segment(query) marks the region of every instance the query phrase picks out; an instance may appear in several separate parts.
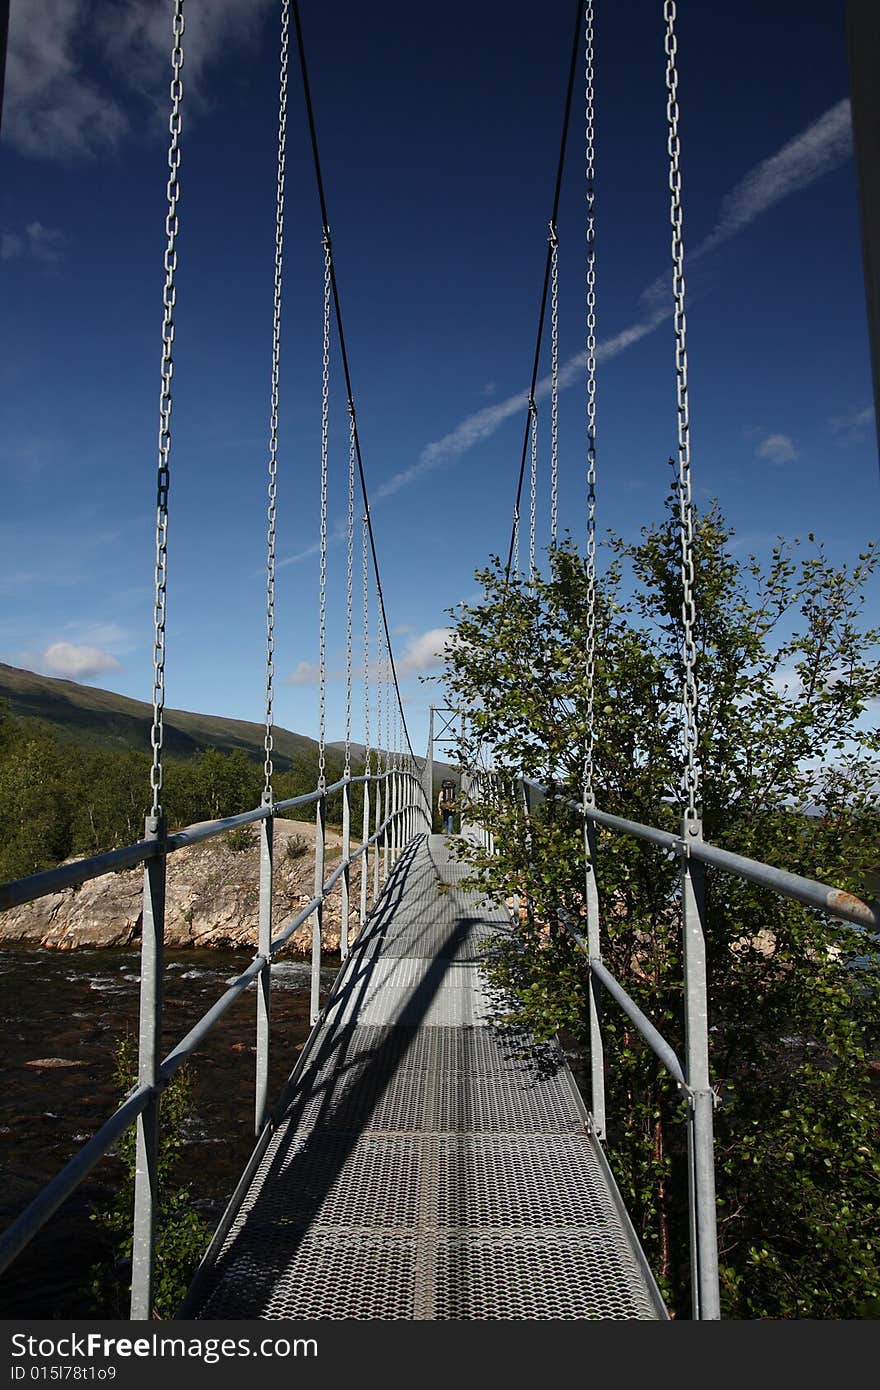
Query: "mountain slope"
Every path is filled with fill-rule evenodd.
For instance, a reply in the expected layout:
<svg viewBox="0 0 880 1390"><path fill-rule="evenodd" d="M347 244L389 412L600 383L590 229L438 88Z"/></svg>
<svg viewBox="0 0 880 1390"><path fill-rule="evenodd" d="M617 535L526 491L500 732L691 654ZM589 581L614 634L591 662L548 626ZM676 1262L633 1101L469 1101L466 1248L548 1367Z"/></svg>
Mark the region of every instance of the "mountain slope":
<svg viewBox="0 0 880 1390"><path fill-rule="evenodd" d="M42 720L62 736L83 745L149 751L152 716L152 705L95 687L81 685L72 681L44 676L0 663L0 700L8 700L13 715ZM186 757L209 746L228 752L239 748L258 760L263 758L264 726L256 723L165 708L164 715L164 747L171 757ZM288 771L294 759L317 748L314 740L275 726L273 762L279 771Z"/></svg>

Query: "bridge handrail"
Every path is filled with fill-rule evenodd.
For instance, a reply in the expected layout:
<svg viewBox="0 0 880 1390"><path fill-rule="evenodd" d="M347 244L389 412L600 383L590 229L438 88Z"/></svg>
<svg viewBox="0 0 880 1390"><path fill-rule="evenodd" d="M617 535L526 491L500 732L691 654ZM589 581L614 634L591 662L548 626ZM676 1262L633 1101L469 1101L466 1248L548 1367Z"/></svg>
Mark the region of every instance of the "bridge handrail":
<svg viewBox="0 0 880 1390"><path fill-rule="evenodd" d="M321 889L270 944L267 951L259 953L164 1058L158 1067L158 1085L137 1085L102 1126L59 1171L0 1236L0 1273L7 1268L114 1144L129 1125L135 1122L183 1063L195 1052L234 1001L263 974L280 948L309 916L313 915L352 864L368 854L371 846L384 845L387 871L389 846L393 861L416 822L410 814L418 808L403 797L403 784L410 783L428 803L418 778L402 769L389 769L384 772L344 778L329 787L233 816L195 825L166 837L165 850L171 851L229 831L241 825L273 819L279 810L310 803L326 803L326 797L341 789L347 797L353 784L386 784L389 798L399 802L358 847L344 856L322 885ZM161 856L160 841L144 841L0 886L0 909L32 901L62 887L73 886L117 869L132 867ZM380 854L377 849L373 900L378 894ZM361 869L366 882L366 859ZM363 883L361 902L366 901ZM313 961L316 944L313 930ZM400 783L394 791L394 778ZM323 863L323 844L319 862Z"/></svg>
<svg viewBox="0 0 880 1390"><path fill-rule="evenodd" d="M531 815L531 793L555 798L583 821L587 844L586 884L587 934L584 938L567 912L556 907L554 916L585 952L590 972L589 1001L591 1072L591 1122L599 1140L605 1138L605 1065L599 1013L599 992L603 987L616 1001L688 1098L691 1240L694 1317L720 1317L714 1166L713 1112L718 1099L709 1079L703 877L706 865L851 924L874 936L880 927L880 901L868 903L843 890L705 842L699 820L683 820L681 835L602 811L594 805L571 797L564 785L550 790L536 780L519 776L507 785L517 798L522 793L527 817ZM675 856L681 864L686 1062L684 1066L668 1043L602 962L598 896L595 869L597 846L594 833L597 826L653 844ZM483 844L490 852L495 848L492 832L483 828ZM502 784L493 773L490 802Z"/></svg>
<svg viewBox="0 0 880 1390"><path fill-rule="evenodd" d="M658 845L681 857L689 857L718 868L733 876L742 878L836 917L871 930L880 930L880 910L846 891L724 849L701 839L689 843L673 833L622 818L594 807L586 807L579 801L566 797L565 803L577 813L600 825ZM523 778L523 783L546 796L548 790L538 782Z"/></svg>

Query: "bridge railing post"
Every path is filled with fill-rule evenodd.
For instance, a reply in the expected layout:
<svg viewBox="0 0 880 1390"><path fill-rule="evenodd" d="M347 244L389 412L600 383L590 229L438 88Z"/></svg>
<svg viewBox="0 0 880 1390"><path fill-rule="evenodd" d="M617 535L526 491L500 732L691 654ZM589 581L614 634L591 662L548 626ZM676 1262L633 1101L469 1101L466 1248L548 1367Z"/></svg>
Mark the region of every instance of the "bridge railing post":
<svg viewBox="0 0 880 1390"><path fill-rule="evenodd" d="M709 1081L707 980L705 937L703 925L705 903L704 866L688 853L690 845L702 839L702 822L685 817L681 833L685 846L681 869L685 991L686 1073L691 1093L688 1118L688 1143L693 1317L702 1320L718 1320L720 1316L713 1131L715 1096Z"/></svg>
<svg viewBox="0 0 880 1390"><path fill-rule="evenodd" d="M370 849L367 843L370 836L370 779L368 775L363 784L362 833L362 845L365 846L361 855L360 870L360 928L362 929L367 917L368 888L370 867Z"/></svg>
<svg viewBox="0 0 880 1390"><path fill-rule="evenodd" d="M341 883L340 957L344 960L348 952L350 901L350 866L348 862L351 849L351 784L349 779L343 787L342 855L344 866Z"/></svg>
<svg viewBox="0 0 880 1390"><path fill-rule="evenodd" d="M395 865L395 861L398 856L398 774L393 770L388 776L388 788L389 808L391 808L391 822L388 827L388 866L390 871Z"/></svg>
<svg viewBox="0 0 880 1390"><path fill-rule="evenodd" d="M391 826L387 825L384 830L382 838L383 846L383 882L387 881L389 870L390 840ZM391 774L386 772L384 779L383 792L383 815L386 820L389 815L389 810L392 806Z"/></svg>
<svg viewBox="0 0 880 1390"><path fill-rule="evenodd" d="M604 1140L606 1136L605 1083L604 1051L600 1024L601 1012L601 986L591 968L589 976L589 1007L591 1086L591 1112L594 1130L598 1139ZM587 939L590 958L601 960L601 934L596 866L597 862L597 837L595 823L589 818L588 810L596 805L594 796L587 794L584 799L585 873L585 897L587 912Z"/></svg>
<svg viewBox="0 0 880 1390"><path fill-rule="evenodd" d="M321 899L316 906L312 919L311 989L310 996L310 1020L313 1025L317 1021L320 1011L320 981L323 915L323 894L325 847L326 817L326 796L322 793L316 804L315 870L314 879L314 896Z"/></svg>
<svg viewBox="0 0 880 1390"><path fill-rule="evenodd" d="M404 829L404 844L408 844L412 836L412 817L414 792L408 763L404 775L404 786L405 790L404 801L405 806Z"/></svg>
<svg viewBox="0 0 880 1390"><path fill-rule="evenodd" d="M376 780L376 797L374 833L377 837L375 841L373 869L373 906L378 899L380 891L380 862L382 854L382 845L379 831L382 821L382 785L381 776L377 773Z"/></svg>
<svg viewBox="0 0 880 1390"><path fill-rule="evenodd" d="M260 827L258 954L265 960L257 982L256 997L255 1132L258 1137L265 1123L268 1106L268 1082L271 1022L270 994L271 990L271 965L270 961L272 922L274 817L272 810L272 791L263 793L263 804L269 811Z"/></svg>
<svg viewBox="0 0 880 1390"><path fill-rule="evenodd" d="M429 727L425 767L423 772L426 806L426 833L431 835L433 828L434 778L434 746L435 706L429 705Z"/></svg>
<svg viewBox="0 0 880 1390"><path fill-rule="evenodd" d="M154 1277L156 1221L160 1196L158 1189L158 1152L160 1109L160 1075L163 992L164 928L166 886L165 817L149 815L146 819L144 839L158 842L159 853L146 862L144 869L138 1057L138 1085L153 1087L152 1098L136 1120L136 1161L132 1243L131 1321L151 1319Z"/></svg>
<svg viewBox="0 0 880 1390"><path fill-rule="evenodd" d="M516 924L519 925L520 920L521 896L518 892L514 892L512 896L512 911ZM515 804L520 795L520 785L515 779L510 788L510 793L511 799Z"/></svg>
<svg viewBox="0 0 880 1390"><path fill-rule="evenodd" d="M526 829L526 846L528 870L531 878L532 864L531 806L531 793L527 782L523 781L522 786L522 792ZM526 888L526 910L529 923L533 926L534 920L534 912L531 892L527 883Z"/></svg>

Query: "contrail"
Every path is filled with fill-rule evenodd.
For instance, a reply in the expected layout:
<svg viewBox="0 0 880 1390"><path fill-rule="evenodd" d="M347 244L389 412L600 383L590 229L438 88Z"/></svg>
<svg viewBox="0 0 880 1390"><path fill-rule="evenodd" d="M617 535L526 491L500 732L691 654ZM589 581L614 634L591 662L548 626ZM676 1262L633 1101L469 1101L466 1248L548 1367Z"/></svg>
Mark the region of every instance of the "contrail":
<svg viewBox="0 0 880 1390"><path fill-rule="evenodd" d="M849 99L842 99L773 154L750 170L723 198L714 227L687 256L686 265L691 267L744 230L777 203L810 185L851 157L852 143ZM377 502L413 484L445 462L459 457L493 434L507 419L524 411L529 401L526 389L464 418L451 432L424 447L415 463L395 474L379 486L374 495ZM644 316L597 346L597 360L611 360L652 332L672 314L671 277L668 271L653 281L639 297ZM559 369L559 386L562 390L581 380L586 363L586 351L569 358ZM552 385L547 375L536 384L536 398L548 397ZM278 563L288 565L317 552L314 545Z"/></svg>
<svg viewBox="0 0 880 1390"><path fill-rule="evenodd" d="M734 237L781 200L805 188L849 158L852 148L849 100L844 98L771 156L754 167L723 199L714 228L687 256L687 265L691 266ZM376 496L385 498L413 482L443 462L459 456L495 432L504 421L527 408L528 391L522 391L494 405L469 416L444 437L425 446L415 464L391 477L380 488ZM611 360L658 327L672 312L670 275L668 271L643 290L639 301L646 311L643 318L598 345L597 356L600 361ZM585 351L569 358L559 371L560 389L579 381L586 363ZM536 387L536 397L549 395L550 379L545 376Z"/></svg>

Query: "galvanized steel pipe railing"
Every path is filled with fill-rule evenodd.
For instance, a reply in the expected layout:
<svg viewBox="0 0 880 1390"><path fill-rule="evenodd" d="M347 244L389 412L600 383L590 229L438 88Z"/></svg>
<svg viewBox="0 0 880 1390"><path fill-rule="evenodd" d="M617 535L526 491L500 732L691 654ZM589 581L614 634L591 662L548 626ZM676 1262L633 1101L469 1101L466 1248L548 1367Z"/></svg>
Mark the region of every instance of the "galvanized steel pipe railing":
<svg viewBox="0 0 880 1390"><path fill-rule="evenodd" d="M605 1138L605 1066L599 1019L599 993L603 987L617 1002L688 1098L689 1195L695 1318L720 1317L715 1196L713 1118L717 1098L709 1082L708 1047L700 1043L697 1056L693 1039L707 1039L708 1002L706 978L703 876L707 865L874 933L880 929L880 908L844 891L704 842L700 821L685 818L681 836L599 810L590 799L583 803L564 797L565 804L583 820L587 858L586 899L588 936L584 937L564 912L556 915L586 955L590 974L591 1117L597 1138ZM685 965L685 1022L689 1045L685 1065L602 962L596 880L597 826L654 844L680 859ZM547 789L533 780L520 778L513 790L530 818L534 796L547 797Z"/></svg>
<svg viewBox="0 0 880 1390"><path fill-rule="evenodd" d="M0 910L38 900L43 896L125 868L144 866L144 901L137 1085L109 1119L42 1190L0 1238L0 1273L7 1268L133 1122L138 1125L135 1200L133 1227L132 1320L151 1318L155 1251L155 1227L160 1195L156 1184L160 1094L176 1071L198 1048L234 1001L257 982L255 1105L255 1130L259 1136L269 1123L268 1078L271 1031L271 961L302 924L314 915L319 925L325 900L339 882L348 883L351 866L362 859L360 927L367 919L370 851L373 865L373 908L382 888L380 843L388 844L392 831L402 840L430 831L430 808L420 778L409 772L401 775L397 805L392 808L388 788L394 773L390 771L344 778L329 787L273 803L270 792L256 809L166 834L163 818L148 816L144 840L0 886ZM259 824L259 911L257 953L252 962L164 1059L160 1059L166 867L168 854L249 824ZM314 897L273 937L272 906L274 819L283 811L314 804L316 808L315 884ZM349 812L349 834L340 863L324 878L326 797L341 790ZM364 788L364 838L353 851L350 842L350 788L361 783ZM320 1013L320 927L312 931L312 1022ZM371 804L375 804L375 828L368 837ZM384 782L386 815L380 815Z"/></svg>

